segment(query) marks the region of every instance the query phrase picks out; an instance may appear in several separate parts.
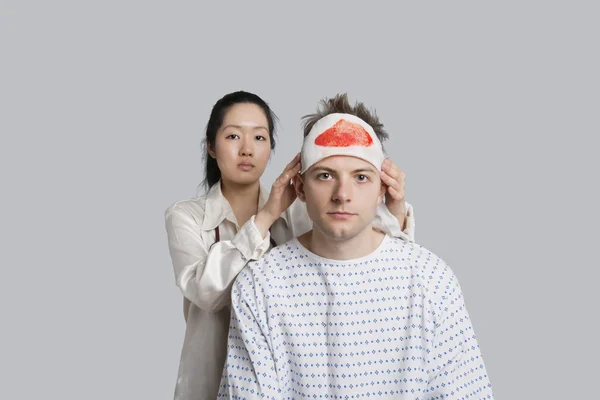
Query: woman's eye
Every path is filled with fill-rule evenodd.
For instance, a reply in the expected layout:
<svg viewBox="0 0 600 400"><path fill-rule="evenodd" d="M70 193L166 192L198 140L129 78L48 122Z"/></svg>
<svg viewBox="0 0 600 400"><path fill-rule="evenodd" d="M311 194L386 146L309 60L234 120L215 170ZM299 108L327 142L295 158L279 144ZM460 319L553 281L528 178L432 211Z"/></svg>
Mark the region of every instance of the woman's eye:
<svg viewBox="0 0 600 400"><path fill-rule="evenodd" d="M262 141L260 140L265 140L267 139L263 136L258 135L257 137L256 135L256 140Z"/></svg>
<svg viewBox="0 0 600 400"><path fill-rule="evenodd" d="M231 134L226 137L228 139L236 139L240 137L236 134Z"/></svg>

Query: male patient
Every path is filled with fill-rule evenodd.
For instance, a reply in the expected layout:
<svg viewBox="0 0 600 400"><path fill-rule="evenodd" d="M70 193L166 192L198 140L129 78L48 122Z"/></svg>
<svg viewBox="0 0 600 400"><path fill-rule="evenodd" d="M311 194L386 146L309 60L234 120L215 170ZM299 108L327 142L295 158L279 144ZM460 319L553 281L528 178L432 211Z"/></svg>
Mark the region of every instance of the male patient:
<svg viewBox="0 0 600 400"><path fill-rule="evenodd" d="M227 358L218 398L252 399L493 399L492 389L457 278L443 260L421 246L385 235L371 228L377 206L384 199L385 189L380 180L380 167L385 157L380 139L387 135L377 117L362 104L352 106L344 94L322 102L316 114L304 117L305 136L302 151L302 170L294 179L297 195L306 205L313 224L312 230L275 248L261 259L248 264L239 275L232 288L232 311Z"/></svg>

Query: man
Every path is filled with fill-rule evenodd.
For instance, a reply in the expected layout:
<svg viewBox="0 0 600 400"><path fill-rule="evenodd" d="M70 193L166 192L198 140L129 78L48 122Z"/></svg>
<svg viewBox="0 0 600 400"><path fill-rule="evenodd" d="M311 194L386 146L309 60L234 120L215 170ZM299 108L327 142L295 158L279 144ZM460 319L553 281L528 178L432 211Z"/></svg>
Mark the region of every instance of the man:
<svg viewBox="0 0 600 400"><path fill-rule="evenodd" d="M249 399L259 398L276 399L493 399L491 386L457 278L442 260L421 246L385 235L373 229L371 223L385 193L380 177L384 154L380 139L386 134L380 121L361 104L352 107L344 94L324 102L316 114L305 117L305 136L302 152L302 171L294 179L297 195L306 205L313 224L313 230L274 249L262 259L248 264L235 281L232 291L232 316L229 335L228 355L218 398Z"/></svg>

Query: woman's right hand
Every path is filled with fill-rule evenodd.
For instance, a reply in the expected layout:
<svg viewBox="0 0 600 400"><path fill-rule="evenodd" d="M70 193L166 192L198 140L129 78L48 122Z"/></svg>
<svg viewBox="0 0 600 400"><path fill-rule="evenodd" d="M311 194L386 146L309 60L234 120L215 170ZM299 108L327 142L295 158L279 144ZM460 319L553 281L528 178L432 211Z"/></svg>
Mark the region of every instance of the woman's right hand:
<svg viewBox="0 0 600 400"><path fill-rule="evenodd" d="M269 228L292 203L296 198L296 192L291 180L301 169L300 152L286 166L283 172L273 183L269 197L262 209L258 212L255 218L255 223L264 237Z"/></svg>

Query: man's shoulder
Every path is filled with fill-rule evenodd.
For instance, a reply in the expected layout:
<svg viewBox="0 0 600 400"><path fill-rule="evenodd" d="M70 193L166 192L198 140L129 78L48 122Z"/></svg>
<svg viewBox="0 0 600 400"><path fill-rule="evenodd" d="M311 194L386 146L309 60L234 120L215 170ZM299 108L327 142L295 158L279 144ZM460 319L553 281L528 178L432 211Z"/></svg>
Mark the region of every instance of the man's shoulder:
<svg viewBox="0 0 600 400"><path fill-rule="evenodd" d="M278 290L283 279L281 271L285 271L287 265L285 261L287 260L289 250L285 243L274 248L257 260L251 260L244 266L235 279L232 289L232 294L249 301L258 302L264 306L268 302L274 291Z"/></svg>
<svg viewBox="0 0 600 400"><path fill-rule="evenodd" d="M409 274L411 280L416 280L423 290L423 295L439 307L447 302L446 298L453 293L461 292L461 290L458 278L452 268L440 257L424 246L416 243L406 242L400 239L394 238L386 250L390 253L389 258L396 260L391 262L400 274Z"/></svg>
<svg viewBox="0 0 600 400"><path fill-rule="evenodd" d="M260 280L271 284L274 280L281 279L280 272L285 270L289 262L297 256L296 249L295 239L292 239L273 248L258 259L249 261L241 271L238 277L243 276L243 279L255 281Z"/></svg>
<svg viewBox="0 0 600 400"><path fill-rule="evenodd" d="M235 279L232 286L232 295L237 292L239 296L247 298L249 296L254 297L261 291L260 286L262 286L262 282L265 281L264 276L264 269L261 265L261 260L249 261L238 274Z"/></svg>
<svg viewBox="0 0 600 400"><path fill-rule="evenodd" d="M446 278L454 278L454 273L448 264L439 256L428 248L417 243L405 241L399 238L394 238L390 237L390 244L383 250L395 255L396 259L412 269L418 271L424 280L430 281L440 274Z"/></svg>
<svg viewBox="0 0 600 400"><path fill-rule="evenodd" d="M245 269L256 274L263 274L268 271L273 271L276 267L280 267L295 256L297 248L296 239L291 239L286 242L272 248L258 259L250 261L246 264Z"/></svg>
<svg viewBox="0 0 600 400"><path fill-rule="evenodd" d="M403 239L389 236L387 236L388 244L384 250L385 251L394 252L405 257L419 261L422 257L429 258L439 258L436 254L424 246L418 243L407 241Z"/></svg>

